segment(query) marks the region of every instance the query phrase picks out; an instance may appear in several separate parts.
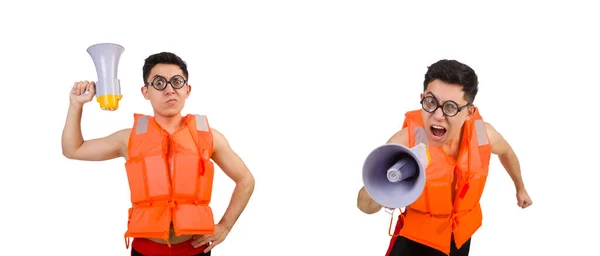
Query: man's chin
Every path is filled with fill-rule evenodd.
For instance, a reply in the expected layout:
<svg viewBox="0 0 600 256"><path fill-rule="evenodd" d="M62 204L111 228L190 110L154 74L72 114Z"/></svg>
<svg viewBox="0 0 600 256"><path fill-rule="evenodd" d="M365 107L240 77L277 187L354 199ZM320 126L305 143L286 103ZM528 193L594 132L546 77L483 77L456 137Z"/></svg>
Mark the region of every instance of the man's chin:
<svg viewBox="0 0 600 256"><path fill-rule="evenodd" d="M154 113L164 117L173 117L177 116L181 114L181 110L175 109L164 109L157 111L156 109Z"/></svg>

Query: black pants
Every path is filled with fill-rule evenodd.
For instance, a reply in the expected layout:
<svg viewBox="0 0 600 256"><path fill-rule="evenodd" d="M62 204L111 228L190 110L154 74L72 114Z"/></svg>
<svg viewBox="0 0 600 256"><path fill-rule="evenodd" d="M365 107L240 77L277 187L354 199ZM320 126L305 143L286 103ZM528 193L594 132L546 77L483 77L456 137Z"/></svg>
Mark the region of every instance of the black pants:
<svg viewBox="0 0 600 256"><path fill-rule="evenodd" d="M395 241L389 256L444 256L446 255L442 252L427 246L416 242L404 237L398 236ZM471 238L458 250L453 238L451 241L451 249L450 256L468 256L470 248Z"/></svg>
<svg viewBox="0 0 600 256"><path fill-rule="evenodd" d="M132 248L131 249L131 256L147 256L149 255L144 255L136 251ZM211 255L211 251L210 251L206 253L202 253L194 255L188 255L191 256L209 256Z"/></svg>

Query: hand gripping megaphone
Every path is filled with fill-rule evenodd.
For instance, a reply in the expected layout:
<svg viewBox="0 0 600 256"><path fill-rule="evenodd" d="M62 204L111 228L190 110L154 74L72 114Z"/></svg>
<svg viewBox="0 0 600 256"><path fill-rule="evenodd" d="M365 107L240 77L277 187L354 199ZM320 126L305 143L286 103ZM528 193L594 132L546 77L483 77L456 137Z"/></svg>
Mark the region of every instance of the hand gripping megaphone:
<svg viewBox="0 0 600 256"><path fill-rule="evenodd" d="M398 144L385 144L373 150L367 157L363 166L362 178L365 189L372 199L389 210L406 207L418 199L424 189L426 178L426 169L430 161L429 152L424 144L419 144L415 147L411 148Z"/></svg>
<svg viewBox="0 0 600 256"><path fill-rule="evenodd" d="M98 80L97 80L95 89L97 102L100 104L101 109L106 110L113 111L118 109L120 101L122 97L120 85L120 81L118 78L118 65L121 56L125 49L120 45L112 43L100 43L88 47L87 51L91 57L95 65Z"/></svg>

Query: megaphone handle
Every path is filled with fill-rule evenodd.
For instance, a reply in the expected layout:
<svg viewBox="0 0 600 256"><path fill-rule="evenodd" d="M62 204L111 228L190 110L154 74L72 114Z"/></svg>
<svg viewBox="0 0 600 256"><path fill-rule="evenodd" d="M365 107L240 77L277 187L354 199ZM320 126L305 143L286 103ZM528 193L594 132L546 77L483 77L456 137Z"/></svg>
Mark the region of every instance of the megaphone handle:
<svg viewBox="0 0 600 256"><path fill-rule="evenodd" d="M393 214L393 213L395 210L395 208L392 208L384 207L384 210L389 214Z"/></svg>
<svg viewBox="0 0 600 256"><path fill-rule="evenodd" d="M423 143L419 143L419 144L412 148L411 150L417 155L419 160L424 167L426 167L429 165L430 159L431 158L428 150L426 145Z"/></svg>
<svg viewBox="0 0 600 256"><path fill-rule="evenodd" d="M393 213L395 209L387 208L386 209L386 213L387 211L387 210L391 210L390 223L388 231L388 233L391 237L395 237L400 236L400 232L399 231L397 235L394 235L392 232L392 228L393 220L394 216ZM402 228L404 219L403 213L400 209L400 213L398 217L398 222L401 222L399 227L400 229Z"/></svg>

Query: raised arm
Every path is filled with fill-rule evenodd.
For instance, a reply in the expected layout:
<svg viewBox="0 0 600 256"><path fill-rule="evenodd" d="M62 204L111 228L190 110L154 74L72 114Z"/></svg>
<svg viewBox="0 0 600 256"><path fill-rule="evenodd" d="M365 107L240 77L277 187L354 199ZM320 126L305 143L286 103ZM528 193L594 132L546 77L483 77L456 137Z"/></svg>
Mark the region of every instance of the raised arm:
<svg viewBox="0 0 600 256"><path fill-rule="evenodd" d="M130 129L123 129L105 137L84 141L81 130L81 121L83 105L91 100L94 95L94 83L85 81L83 82L76 82L72 89L70 97L70 103L65 124L62 135L62 151L64 156L70 159L89 161L101 161L116 158L121 156L125 156ZM83 94L86 90L90 91L88 95Z"/></svg>
<svg viewBox="0 0 600 256"><path fill-rule="evenodd" d="M382 206L373 200L366 190L364 186L360 190L358 194L357 203L357 207L363 212L367 214L372 214L376 213L382 209ZM386 145L391 143L405 145L403 146L408 146L408 135L406 129L402 129L394 134L387 142Z"/></svg>

